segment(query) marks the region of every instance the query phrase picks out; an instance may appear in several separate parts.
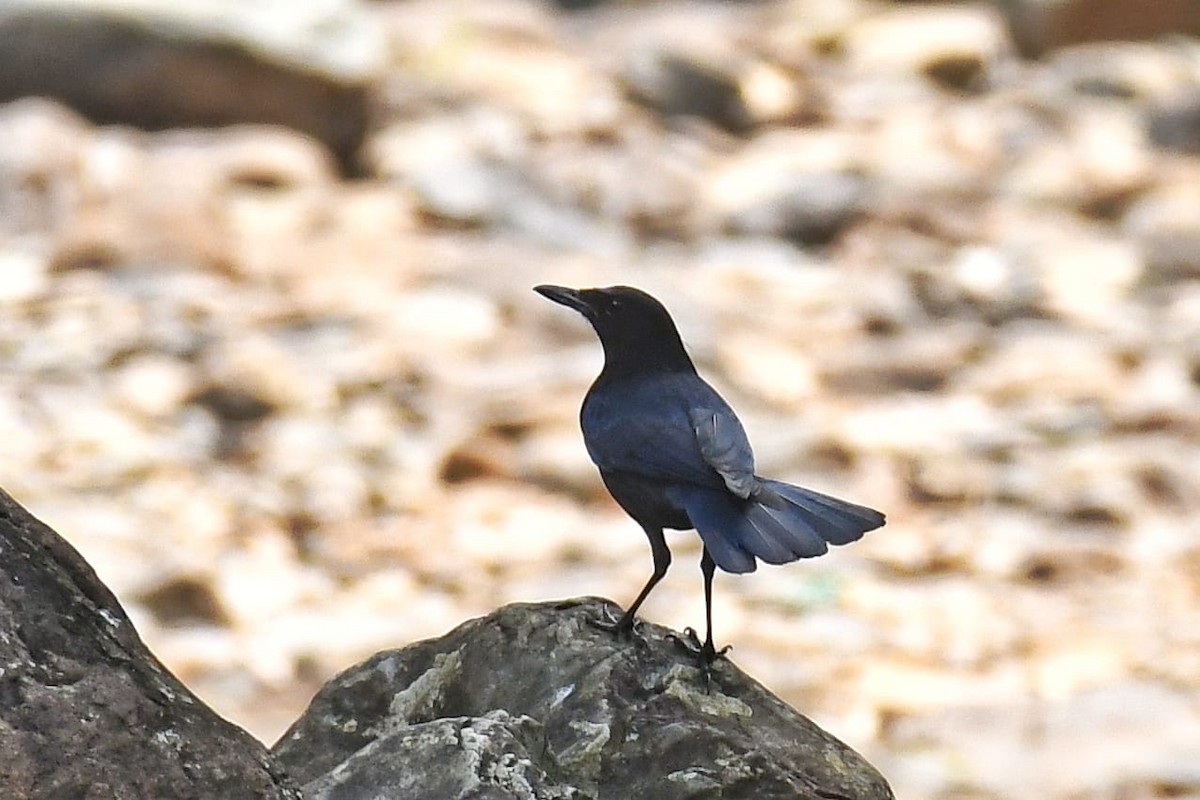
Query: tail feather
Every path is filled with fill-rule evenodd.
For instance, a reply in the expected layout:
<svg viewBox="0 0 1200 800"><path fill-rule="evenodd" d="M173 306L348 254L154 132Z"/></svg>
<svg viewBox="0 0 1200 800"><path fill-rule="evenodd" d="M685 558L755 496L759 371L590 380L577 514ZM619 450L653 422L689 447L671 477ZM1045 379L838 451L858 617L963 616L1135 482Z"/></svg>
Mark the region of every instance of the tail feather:
<svg viewBox="0 0 1200 800"><path fill-rule="evenodd" d="M804 516L825 541L835 545L843 545L860 539L864 533L882 526L886 519L882 513L867 507L847 502L815 491L773 480L762 480L763 486L785 499L786 503Z"/></svg>
<svg viewBox="0 0 1200 800"><path fill-rule="evenodd" d="M743 514L749 525L745 526L752 532L748 549L765 562L775 564L787 563L798 558L815 557L826 553L829 547L816 528L807 520L797 514L795 508L774 509L767 505L751 502L745 508Z"/></svg>
<svg viewBox="0 0 1200 800"><path fill-rule="evenodd" d="M699 534L706 548L716 564L724 571L734 573L753 572L757 567L755 557L744 545L744 533L742 529L746 524L740 511L731 500L732 496L725 492L702 487L679 487L674 490L674 500L684 507L692 524Z"/></svg>
<svg viewBox="0 0 1200 800"><path fill-rule="evenodd" d="M698 486L676 487L672 499L683 507L716 564L725 571L737 574L756 570L756 558L773 565L825 554L829 544L839 545L858 540L865 532L884 525L884 515L874 510L793 485L762 479L759 492L747 501L726 492Z"/></svg>

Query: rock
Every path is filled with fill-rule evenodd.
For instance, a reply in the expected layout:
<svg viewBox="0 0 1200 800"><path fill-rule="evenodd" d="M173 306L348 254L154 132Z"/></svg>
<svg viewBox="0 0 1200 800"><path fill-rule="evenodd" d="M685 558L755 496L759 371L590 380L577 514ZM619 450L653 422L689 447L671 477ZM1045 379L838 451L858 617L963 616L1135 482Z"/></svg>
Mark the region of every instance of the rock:
<svg viewBox="0 0 1200 800"><path fill-rule="evenodd" d="M974 352L979 346L980 334L970 326L964 326L958 331L948 324L936 328L918 329L899 336L880 340L871 340L852 347L828 351L818 358L824 381L831 387L843 392L859 392L866 395L876 395L882 391L934 391L940 389L958 370L971 361Z"/></svg>
<svg viewBox="0 0 1200 800"><path fill-rule="evenodd" d="M550 5L519 0L495 0L491 2L374 4L375 16L385 26L389 52L396 54L394 64L380 100L401 106L401 117L428 116L428 100L433 98L435 107L458 106L468 98L467 106L482 105L511 112L540 134L552 137L585 131L610 133L619 123L623 105L614 80L582 55L588 51L578 42L563 39L563 18L553 14ZM596 27L590 19L579 39L591 42Z"/></svg>
<svg viewBox="0 0 1200 800"><path fill-rule="evenodd" d="M746 66L742 72L739 87L740 97L746 113L754 126L770 124L795 125L820 119L823 112L824 98L814 90L806 75L767 60L760 60Z"/></svg>
<svg viewBox="0 0 1200 800"><path fill-rule="evenodd" d="M1119 319L1129 294L1142 276L1144 267L1138 248L1129 241L1098 235L1092 238L1058 242L1047 241L1044 247L1030 253L1030 260L1040 275L1044 306L1051 313L1101 330L1114 319Z"/></svg>
<svg viewBox="0 0 1200 800"><path fill-rule="evenodd" d="M632 98L668 117L700 117L730 131L742 131L750 122L750 114L743 101L736 68L731 64L711 63L692 56L666 51L644 51L631 58L623 73L623 81Z"/></svg>
<svg viewBox="0 0 1200 800"><path fill-rule="evenodd" d="M686 237L696 186L705 173L707 150L703 147L665 146L658 138L658 121L642 116L620 130L620 147L600 141L578 145L559 143L539 148L536 158L527 159L523 168L531 172L540 190L560 206L576 208L613 230L628 228L637 235L646 237L663 236L678 239Z"/></svg>
<svg viewBox="0 0 1200 800"><path fill-rule="evenodd" d="M425 223L453 229L507 228L561 246L597 238L597 225L576 203L568 187L556 186L555 176L538 174L557 158L551 145L536 152L531 149L527 129L512 116L489 111L465 116L458 114L432 117L388 126L371 138L365 151L368 169L411 195L414 207ZM578 154L573 163L590 163L586 155Z"/></svg>
<svg viewBox="0 0 1200 800"><path fill-rule="evenodd" d="M25 180L25 188L15 198L30 210L48 206L47 213L58 216L50 271L112 271L128 264L200 262L226 272L263 273L282 260L294 269L296 251L310 253L320 205L335 184L336 166L327 149L307 136L275 126L254 125L231 126L218 131L175 131L148 135L122 127L91 129L79 122L74 152L62 154L60 164L50 164L47 155L33 155L43 132L53 133L67 114L59 105L45 101L12 103L0 117L0 139L13 132L20 146L8 154L12 165L0 165L0 171ZM158 292L160 267L138 283L146 292ZM206 280L195 273L178 277L184 281ZM198 293L188 292L189 302L203 304ZM30 189L45 187L34 195Z"/></svg>
<svg viewBox="0 0 1200 800"><path fill-rule="evenodd" d="M765 187L762 195L730 215L726 226L731 232L750 235L778 235L805 245L828 244L861 213L869 186L868 182L862 175L841 171L823 171L814 173L779 176L776 185Z"/></svg>
<svg viewBox="0 0 1200 800"><path fill-rule="evenodd" d="M383 736L349 757L343 769L333 770L307 786L306 795L317 798L374 797L384 790L391 797L484 798L491 800L571 800L584 797L579 791L551 780L535 760L545 752L543 727L528 716L513 718L501 709L480 717L458 717L421 722Z"/></svg>
<svg viewBox="0 0 1200 800"><path fill-rule="evenodd" d="M748 333L735 332L716 341L716 361L735 385L781 406L791 405L797 407L814 396L818 387L818 377L812 359L795 346L780 342L770 337Z"/></svg>
<svg viewBox="0 0 1200 800"><path fill-rule="evenodd" d="M874 121L869 143L864 143L862 154L865 170L885 188L875 199L875 212L886 217L896 216L927 220L926 225L952 241L965 239L979 228L977 204L962 204L961 199L978 197L981 188L995 182L994 171L1005 157L1005 142L998 136L993 111L972 104L947 101L944 105L918 102L901 103ZM866 100L870 92L859 94L863 112L868 113Z"/></svg>
<svg viewBox="0 0 1200 800"><path fill-rule="evenodd" d="M951 289L961 293L988 319L1010 320L1019 317L1051 317L1093 326L1098 330L1130 328L1128 307L1135 289L1147 270L1142 250L1128 237L1114 236L1108 227L1069 215L1053 215L1044 211L1037 217L1030 215L1026 226L1010 231L996 248L973 249L956 262Z"/></svg>
<svg viewBox="0 0 1200 800"><path fill-rule="evenodd" d="M1117 216L1154 178L1154 160L1146 147L1141 118L1123 108L1084 104L1054 138L1026 153L1002 179L1000 186L1003 193L1028 202L1076 207L1088 216L1104 220ZM1067 97L1046 98L1051 102L1068 102Z"/></svg>
<svg viewBox="0 0 1200 800"><path fill-rule="evenodd" d="M1061 328L1037 320L1025 323L1011 323L993 343L989 351L956 377L955 384L962 388L970 388L993 401L1060 402L1085 406L1090 403L1107 403L1118 399L1125 388L1125 376L1118 352L1099 337L1087 339L1066 334Z"/></svg>
<svg viewBox="0 0 1200 800"><path fill-rule="evenodd" d="M1151 798L1196 792L1165 772L1089 771L1058 757L1089 737L1047 748L1037 715L1005 722L1020 699L1070 722L1061 664L1091 662L1089 647L1041 661L1038 645L1089 636L1105 646L1098 684L1132 678L1200 697L1200 542L1200 214L1200 158L1195 157L1198 46L1187 38L1067 46L1029 63L943 28L907 29L913 39L879 39L885 20L996 17L999 1L781 0L772 3L624 2L569 14L530 0L360 2L386 30L389 57L356 181L342 181L328 146L298 131L264 124L158 132L95 124L56 100L28 96L0 107L0 483L63 529L124 604L143 642L207 704L263 741L275 742L329 677L375 652L437 635L508 602L575 596L584 587L638 589L648 572L645 537L607 495L578 435L579 402L604 359L588 325L549 309L529 286L639 284L666 300L699 367L743 416L762 473L887 509L896 530L814 564L763 570L716 596L715 619L739 666L873 760L901 797ZM622 71L634 53L675 53L736 83L750 123L735 136L702 117L672 118L627 98ZM862 180L868 190L824 247L797 247L802 227L748 224L810 175ZM545 773L525 772L533 794L576 785L545 765L519 712L500 719L471 712L416 731L410 742L452 733L491 739ZM1196 720L1167 718L1156 703L1118 742L1122 757L1200 763ZM674 627L699 621L698 537L678 536L675 568L654 595L651 616ZM157 16L162 0L122 0ZM926 734L946 714L964 726Z"/></svg>
<svg viewBox="0 0 1200 800"><path fill-rule="evenodd" d="M0 252L0 302L22 302L35 298L43 292L48 284L47 275L48 260L39 253L14 249Z"/></svg>
<svg viewBox="0 0 1200 800"><path fill-rule="evenodd" d="M864 73L888 73L903 72L925 75L943 88L964 90L976 87L1008 48L1002 20L987 6L946 4L898 6L869 17L849 30L843 45L850 63Z"/></svg>
<svg viewBox="0 0 1200 800"><path fill-rule="evenodd" d="M1037 69L1041 86L1036 92L1049 91L1042 101L1054 103L1070 102L1072 96L1086 101L1075 108L1084 112L1099 105L1087 100L1116 101L1138 101L1128 110L1135 115L1182 98L1195 90L1194 67L1191 51L1158 43L1120 40L1075 46L1058 51L1045 60L1045 64Z"/></svg>
<svg viewBox="0 0 1200 800"><path fill-rule="evenodd" d="M1163 100L1150 110L1148 132L1154 144L1164 149L1194 155L1200 154L1200 91L1194 88L1188 92L1182 92L1175 96Z"/></svg>
<svg viewBox="0 0 1200 800"><path fill-rule="evenodd" d="M634 4L621 14L597 13L586 28L578 29L588 40L592 58L607 65L625 96L669 121L670 128L688 127L680 124L681 119L702 120L728 132L740 133L758 122L764 88L761 84L753 90L759 94L752 102L746 92L752 73L764 63L759 54L737 44L753 34L754 17L747 16L730 3L687 3L687 25L676 24L679 7L668 4ZM767 95L775 95L777 88L766 88ZM701 131L709 127L692 125ZM777 60L768 56L768 64Z"/></svg>
<svg viewBox="0 0 1200 800"><path fill-rule="evenodd" d="M114 370L113 381L115 394L121 406L147 418L166 418L180 407L192 389L194 377L189 369L179 360L157 354L140 354L134 356Z"/></svg>
<svg viewBox="0 0 1200 800"><path fill-rule="evenodd" d="M167 4L135 0L15 0L0 8L0 101L33 94L60 99L99 123L127 123L150 130L186 126L219 126L250 121L293 127L325 143L349 167L366 130L367 92L383 65L384 41L380 31L354 0L302 5L273 0L246 5L226 0L204 0Z"/></svg>
<svg viewBox="0 0 1200 800"><path fill-rule="evenodd" d="M365 156L371 173L410 188L424 215L460 226L478 226L494 221L513 190L509 184L516 179L513 170L505 167L524 147L523 132L498 114L490 114L464 119L459 116L437 117L401 122L384 128L369 141Z"/></svg>
<svg viewBox="0 0 1200 800"><path fill-rule="evenodd" d="M1195 212L1200 199L1200 170L1193 166L1183 166L1170 182L1159 186L1131 205L1122 221L1123 232L1141 246L1146 258L1146 282L1152 285L1169 286L1178 281L1192 279L1200 275L1200 221Z"/></svg>
<svg viewBox="0 0 1200 800"><path fill-rule="evenodd" d="M1026 259L1017 258L1002 248L977 245L969 245L958 250L953 258L949 275L944 281L947 285L941 288L949 298L962 302L988 321L1003 321L1036 315L1041 296L1040 277Z"/></svg>
<svg viewBox="0 0 1200 800"><path fill-rule="evenodd" d="M831 439L853 453L869 449L910 457L947 452L960 447L983 450L1006 444L1021 437L1006 424L1004 419L976 396L960 394L947 394L941 397L922 396L918 399L895 400L880 402L847 416L831 434Z"/></svg>
<svg viewBox="0 0 1200 800"><path fill-rule="evenodd" d="M862 172L853 137L830 136L825 134L790 131L770 133L758 138L716 170L703 190L701 217L714 220L722 230L742 235L777 236L805 245L828 244L862 214L873 186Z"/></svg>
<svg viewBox="0 0 1200 800"><path fill-rule="evenodd" d="M295 798L302 796L263 748L246 733L217 716L157 661L139 638L123 608L73 548L0 489L0 672L5 700L0 709L0 777L6 796L28 798L92 797L135 798Z"/></svg>
<svg viewBox="0 0 1200 800"><path fill-rule="evenodd" d="M715 667L709 691L692 658L681 653L665 628L644 624L645 646L623 643L589 623L614 609L596 598L555 603L510 605L439 638L376 655L328 682L307 711L275 745L274 754L304 783L307 798L330 798L376 795L454 798L684 798L892 798L887 782L860 756L781 702L727 661Z"/></svg>
<svg viewBox="0 0 1200 800"><path fill-rule="evenodd" d="M0 138L5 144L0 150L0 234L8 236L53 230L65 222L77 202L76 168L88 139L88 126L86 121L56 103L40 98L26 98L0 107ZM8 284L10 270L6 264L3 271ZM13 296L10 288L5 296Z"/></svg>
<svg viewBox="0 0 1200 800"><path fill-rule="evenodd" d="M1191 0L1001 0L999 7L1005 16L1013 39L1024 56L1038 57L1052 50L1073 44L1114 40L1126 41L1158 38L1168 34L1194 35L1200 32L1200 8Z"/></svg>

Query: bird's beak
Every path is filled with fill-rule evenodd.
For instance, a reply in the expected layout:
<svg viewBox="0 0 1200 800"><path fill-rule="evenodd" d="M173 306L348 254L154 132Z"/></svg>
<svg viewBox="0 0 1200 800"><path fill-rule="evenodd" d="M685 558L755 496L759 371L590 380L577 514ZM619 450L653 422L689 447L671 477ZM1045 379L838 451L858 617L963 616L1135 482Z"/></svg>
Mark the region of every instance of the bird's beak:
<svg viewBox="0 0 1200 800"><path fill-rule="evenodd" d="M534 287L534 291L555 302L573 309L590 318L591 314L591 308L584 299L580 290L551 285L539 285Z"/></svg>

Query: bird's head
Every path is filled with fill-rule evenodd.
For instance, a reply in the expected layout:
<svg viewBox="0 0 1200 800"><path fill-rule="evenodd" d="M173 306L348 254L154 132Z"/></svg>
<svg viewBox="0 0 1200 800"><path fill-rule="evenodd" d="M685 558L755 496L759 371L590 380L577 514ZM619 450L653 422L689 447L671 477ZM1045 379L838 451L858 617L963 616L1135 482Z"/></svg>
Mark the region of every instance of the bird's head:
<svg viewBox="0 0 1200 800"><path fill-rule="evenodd" d="M607 370L618 370L624 374L647 371L693 370L693 365L685 350L674 322L664 306L655 298L643 291L629 286L616 286L601 288L579 289L540 284L533 289L550 300L576 310L592 324L604 348Z"/></svg>

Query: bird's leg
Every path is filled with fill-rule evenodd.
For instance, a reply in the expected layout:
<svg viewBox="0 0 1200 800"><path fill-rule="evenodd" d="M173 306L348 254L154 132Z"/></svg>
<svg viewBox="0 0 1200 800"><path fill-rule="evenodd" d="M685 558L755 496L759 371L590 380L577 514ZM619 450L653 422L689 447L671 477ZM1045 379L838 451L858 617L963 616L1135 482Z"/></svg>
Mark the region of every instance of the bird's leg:
<svg viewBox="0 0 1200 800"><path fill-rule="evenodd" d="M710 665L719 658L723 657L730 648L729 644L717 651L713 645L712 602L712 585L715 572L715 563L708 550L704 547L701 562L701 569L703 574L706 612L706 639L702 648L701 652L706 664Z"/></svg>
<svg viewBox="0 0 1200 800"><path fill-rule="evenodd" d="M710 676L710 667L717 660L723 657L730 647L726 646L718 650L714 647L712 633L712 584L715 571L715 564L708 550L704 547L700 566L704 579L706 627L706 638L702 644L695 630L689 627L683 631L688 641L677 640L688 651L700 657L702 669L707 683Z"/></svg>
<svg viewBox="0 0 1200 800"><path fill-rule="evenodd" d="M593 620L592 624L600 629L613 632L622 637L630 637L634 631L637 612L649 593L664 577L671 563L671 554L667 546L662 530L645 527L645 531L649 539L652 551L653 563L653 572L635 600L626 612L618 619Z"/></svg>

